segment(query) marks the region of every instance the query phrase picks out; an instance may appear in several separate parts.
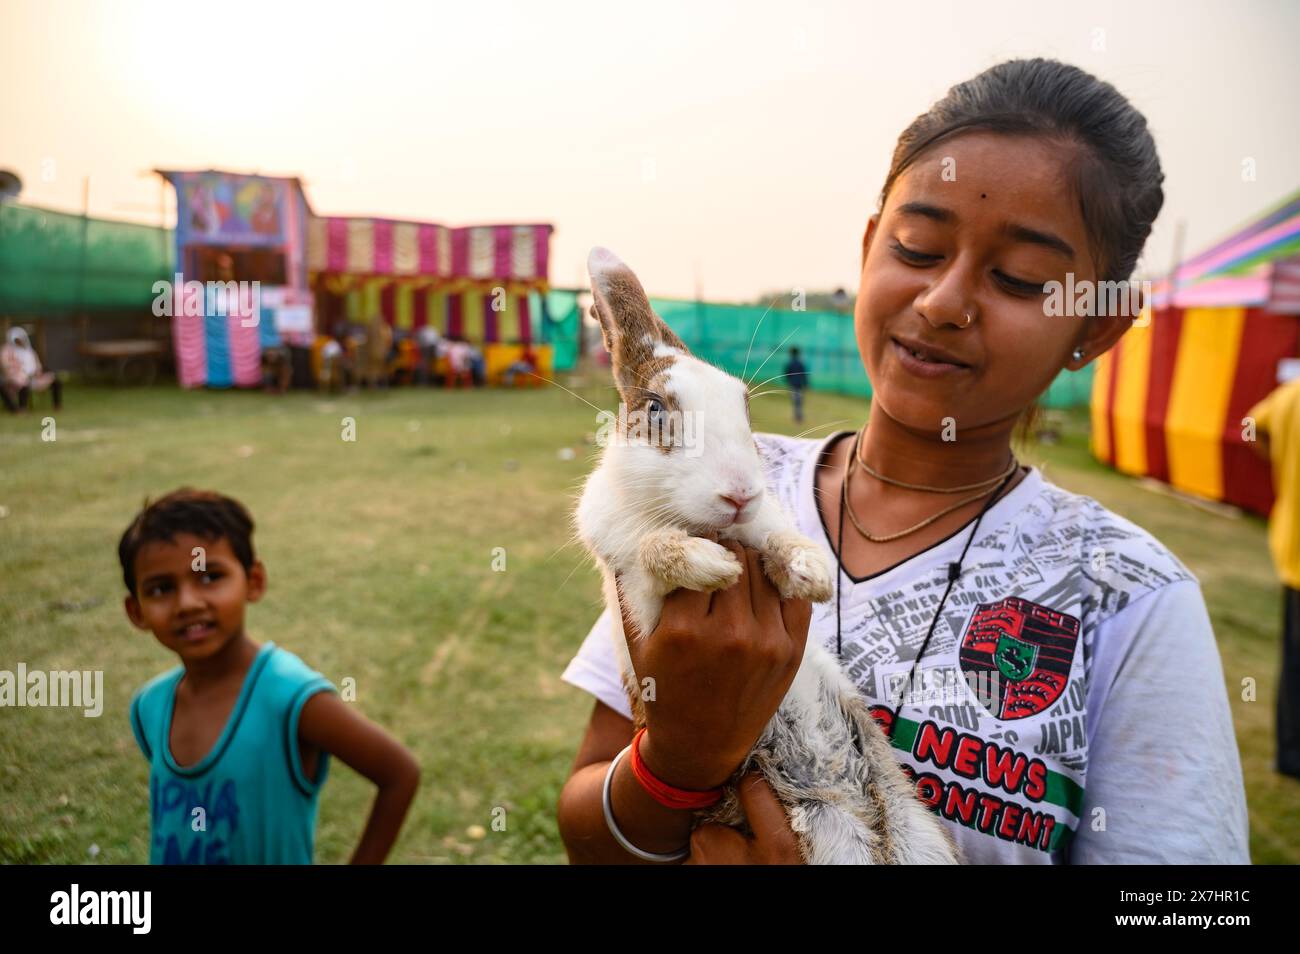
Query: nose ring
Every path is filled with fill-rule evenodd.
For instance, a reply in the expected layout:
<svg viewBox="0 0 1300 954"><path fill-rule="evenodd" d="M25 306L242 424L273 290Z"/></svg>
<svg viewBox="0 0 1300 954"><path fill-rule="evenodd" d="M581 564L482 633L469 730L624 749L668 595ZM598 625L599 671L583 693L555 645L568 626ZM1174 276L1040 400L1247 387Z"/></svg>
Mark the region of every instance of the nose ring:
<svg viewBox="0 0 1300 954"><path fill-rule="evenodd" d="M963 329L967 328L973 321L973 316L968 312L963 313L964 323L959 326Z"/></svg>

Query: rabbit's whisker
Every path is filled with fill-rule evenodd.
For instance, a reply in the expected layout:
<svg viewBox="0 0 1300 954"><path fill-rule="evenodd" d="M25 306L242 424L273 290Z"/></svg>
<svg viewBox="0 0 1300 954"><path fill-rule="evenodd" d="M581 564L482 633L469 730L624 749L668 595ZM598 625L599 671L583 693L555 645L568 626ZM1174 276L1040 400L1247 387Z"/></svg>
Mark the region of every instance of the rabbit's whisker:
<svg viewBox="0 0 1300 954"><path fill-rule="evenodd" d="M757 332L766 316L774 306L777 298L774 298L765 311L756 325L751 337L741 377L742 382L745 379L747 371L748 362L751 356L753 343L756 337Z"/></svg>
<svg viewBox="0 0 1300 954"><path fill-rule="evenodd" d="M767 384L780 378L790 376L798 372L786 372L775 375L757 384L752 385L749 389L751 393Z"/></svg>
<svg viewBox="0 0 1300 954"><path fill-rule="evenodd" d="M523 372L529 375L557 387L575 397L599 413L602 409L597 407L593 404L573 391L557 382L550 380L531 372Z"/></svg>
<svg viewBox="0 0 1300 954"><path fill-rule="evenodd" d="M796 439L804 437L819 429L836 425L842 423L847 423L848 419L842 419L832 422L826 423L809 428L795 435Z"/></svg>
<svg viewBox="0 0 1300 954"><path fill-rule="evenodd" d="M581 568L585 562L589 562L584 560L576 564L574 568L569 573L556 591L562 590L577 570Z"/></svg>
<svg viewBox="0 0 1300 954"><path fill-rule="evenodd" d="M800 330L802 326L798 326L788 334L782 340L764 360L755 371L756 376L771 357L777 353L792 336Z"/></svg>

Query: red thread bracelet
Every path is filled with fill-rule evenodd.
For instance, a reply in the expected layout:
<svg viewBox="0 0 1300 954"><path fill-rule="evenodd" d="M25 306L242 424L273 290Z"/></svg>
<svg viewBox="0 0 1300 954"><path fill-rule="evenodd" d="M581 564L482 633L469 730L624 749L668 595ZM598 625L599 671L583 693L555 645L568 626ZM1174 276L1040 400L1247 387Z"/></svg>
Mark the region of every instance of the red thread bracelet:
<svg viewBox="0 0 1300 954"><path fill-rule="evenodd" d="M695 810L706 808L716 804L722 797L723 787L702 791L681 789L667 784L654 776L646 766L640 755L639 744L646 730L643 726L635 735L631 745L631 765L634 776L646 792L659 803L670 809Z"/></svg>

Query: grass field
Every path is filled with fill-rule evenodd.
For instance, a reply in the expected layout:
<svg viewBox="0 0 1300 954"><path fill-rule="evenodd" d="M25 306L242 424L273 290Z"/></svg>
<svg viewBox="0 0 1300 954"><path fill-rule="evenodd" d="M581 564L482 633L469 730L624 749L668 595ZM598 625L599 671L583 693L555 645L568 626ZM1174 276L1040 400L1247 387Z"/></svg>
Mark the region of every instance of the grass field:
<svg viewBox="0 0 1300 954"><path fill-rule="evenodd" d="M149 677L176 664L174 657L125 621L116 540L144 497L192 483L242 498L258 521L255 542L269 569L270 592L248 615L251 635L289 647L333 681L355 678L358 706L413 748L424 769L423 787L390 860L398 862L563 862L553 809L591 706L591 698L559 681L560 673L599 611L599 578L575 546L564 546L571 499L590 465L595 412L564 390L450 393L411 389L326 399L310 394L182 392L173 387L117 390L73 387L57 420L57 440L41 441L43 414L0 419L0 669L104 670L104 716L57 708L0 709L0 862L139 863L148 859L148 776L125 715L132 692ZM1087 453L1084 415L1066 418L1062 443L1026 452L1058 484L1092 496L1155 533L1200 577L1216 625L1245 773L1255 862L1300 862L1300 783L1274 773L1274 701L1279 660L1280 592L1269 565L1262 521L1215 515L1103 469ZM372 790L366 781L335 761L322 800L316 859L324 864L345 861L363 825ZM859 400L816 394L808 398L808 426L853 427L866 416ZM755 400L755 428L793 433L783 395ZM574 389L602 408L617 402L603 378ZM1258 680L1257 700L1242 701L1242 679ZM345 416L356 419L356 442L340 439ZM492 570L495 547L505 547L506 572ZM495 809L505 809L506 830L492 829Z"/></svg>

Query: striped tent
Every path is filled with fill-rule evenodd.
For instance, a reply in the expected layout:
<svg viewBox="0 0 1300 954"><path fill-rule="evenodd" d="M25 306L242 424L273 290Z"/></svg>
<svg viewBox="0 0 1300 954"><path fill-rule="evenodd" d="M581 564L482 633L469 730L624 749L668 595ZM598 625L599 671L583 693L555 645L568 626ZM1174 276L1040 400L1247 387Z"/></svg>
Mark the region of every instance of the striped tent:
<svg viewBox="0 0 1300 954"><path fill-rule="evenodd" d="M430 324L446 335L461 335L478 343L517 342L527 344L538 339L545 305L551 228L549 224L493 225L451 228L439 224L352 217L313 217L308 224L307 260L311 283L321 309L322 327L329 329L341 318L366 324L379 316L396 328L414 330Z"/></svg>
<svg viewBox="0 0 1300 954"><path fill-rule="evenodd" d="M1188 493L1266 514L1274 498L1269 466L1246 443L1252 432L1245 418L1249 409L1275 387L1278 364L1284 358L1300 356L1300 195L1299 191L1265 215L1179 267L1173 277L1153 287L1152 304L1115 348L1098 358L1091 401L1093 454L1123 473L1153 477Z"/></svg>

